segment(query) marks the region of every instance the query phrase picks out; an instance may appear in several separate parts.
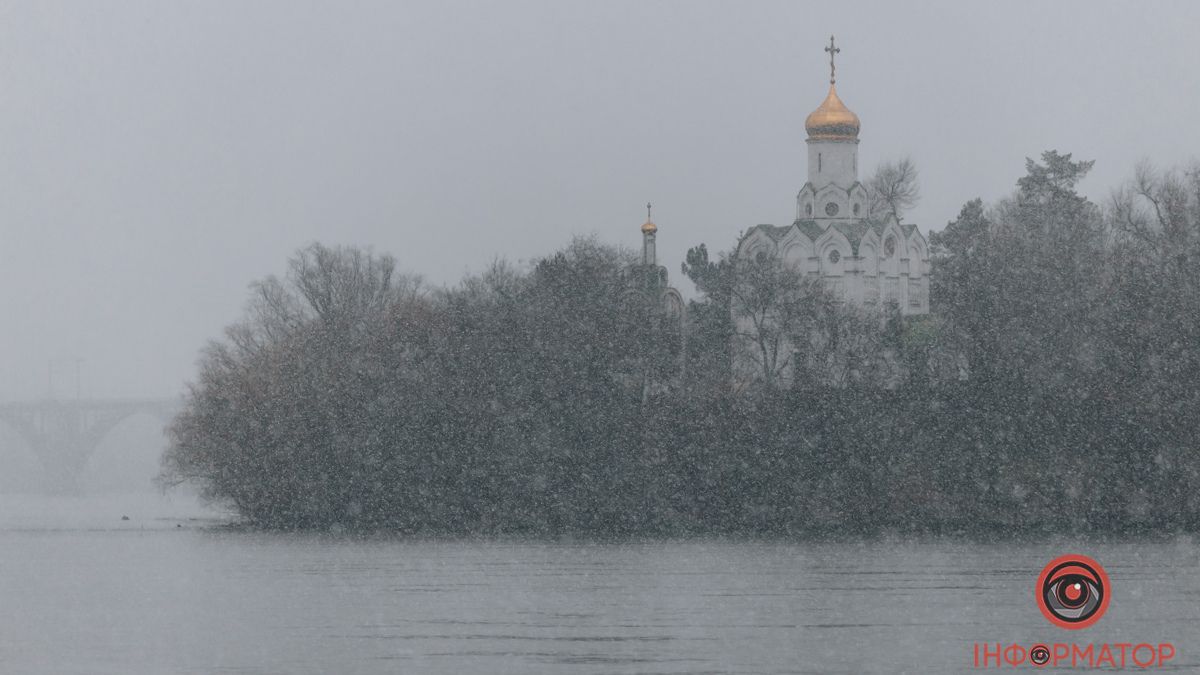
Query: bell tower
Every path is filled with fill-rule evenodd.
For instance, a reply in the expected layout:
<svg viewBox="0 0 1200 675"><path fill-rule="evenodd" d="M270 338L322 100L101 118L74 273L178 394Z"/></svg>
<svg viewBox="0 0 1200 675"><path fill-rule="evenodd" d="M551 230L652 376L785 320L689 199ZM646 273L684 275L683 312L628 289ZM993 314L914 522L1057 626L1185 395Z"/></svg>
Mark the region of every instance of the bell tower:
<svg viewBox="0 0 1200 675"><path fill-rule="evenodd" d="M643 248L642 265L653 266L657 265L656 256L656 240L657 227L651 218L651 204L648 202L646 206L647 212L647 221L642 225L641 230L643 237Z"/></svg>
<svg viewBox="0 0 1200 675"><path fill-rule="evenodd" d="M860 218L861 203L848 196L858 183L857 166L858 135L860 130L859 118L842 102L837 93L835 57L840 51L831 35L829 46L825 47L830 59L830 85L827 96L818 108L808 115L805 122L808 151L807 182L797 197L797 219ZM840 189L840 197L836 199L819 198L830 185Z"/></svg>

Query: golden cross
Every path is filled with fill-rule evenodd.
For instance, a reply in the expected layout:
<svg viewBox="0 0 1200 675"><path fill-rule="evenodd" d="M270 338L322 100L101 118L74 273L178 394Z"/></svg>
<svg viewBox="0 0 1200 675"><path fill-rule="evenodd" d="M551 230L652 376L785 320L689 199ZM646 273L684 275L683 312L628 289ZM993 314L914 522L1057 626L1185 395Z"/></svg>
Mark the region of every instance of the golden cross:
<svg viewBox="0 0 1200 675"><path fill-rule="evenodd" d="M830 78L831 85L835 83L835 68L834 57L836 53L840 53L840 48L835 47L834 36L831 34L830 41L830 45L823 50L830 54L831 79Z"/></svg>
<svg viewBox="0 0 1200 675"><path fill-rule="evenodd" d="M649 222L651 219L651 204L649 201L646 206L647 208L647 221Z"/></svg>

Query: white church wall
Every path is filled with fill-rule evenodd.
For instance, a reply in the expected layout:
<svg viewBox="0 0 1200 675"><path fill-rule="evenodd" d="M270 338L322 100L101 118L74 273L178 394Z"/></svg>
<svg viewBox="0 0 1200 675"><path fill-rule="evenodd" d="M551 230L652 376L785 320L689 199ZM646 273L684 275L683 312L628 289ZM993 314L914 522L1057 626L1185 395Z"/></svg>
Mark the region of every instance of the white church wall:
<svg viewBox="0 0 1200 675"><path fill-rule="evenodd" d="M875 276L878 271L878 253L873 243L863 242L859 246L860 258L860 268L865 276Z"/></svg>
<svg viewBox="0 0 1200 675"><path fill-rule="evenodd" d="M845 272L845 264L848 251L844 252L838 242L830 240L825 242L820 248L820 253L819 258L822 272L825 276L834 277L841 277Z"/></svg>
<svg viewBox="0 0 1200 675"><path fill-rule="evenodd" d="M879 306L880 296L880 281L878 276L870 276L862 278L862 300L865 306L869 308L874 308Z"/></svg>
<svg viewBox="0 0 1200 675"><path fill-rule="evenodd" d="M754 230L751 234L745 237L739 245L737 251L737 256L753 260L761 253L768 255L774 250L774 242L760 230Z"/></svg>
<svg viewBox="0 0 1200 675"><path fill-rule="evenodd" d="M801 189L797 197L797 219L810 219L815 217L815 190L810 183L806 183Z"/></svg>
<svg viewBox="0 0 1200 675"><path fill-rule="evenodd" d="M811 271L811 260L813 257L813 253L811 244L806 237L801 237L783 245L784 247L783 260L794 268L798 274L806 274Z"/></svg>
<svg viewBox="0 0 1200 675"><path fill-rule="evenodd" d="M903 253L904 242L901 234L889 228L883 233L879 266L880 274L891 277L896 277L901 273L900 262L900 257Z"/></svg>
<svg viewBox="0 0 1200 675"><path fill-rule="evenodd" d="M918 232L914 231L914 236L909 240L910 262L910 277L917 278L928 276L928 256L927 249Z"/></svg>
<svg viewBox="0 0 1200 675"><path fill-rule="evenodd" d="M862 300L862 276L857 267L852 265L847 271L844 281L844 299L848 302L856 304L861 304Z"/></svg>
<svg viewBox="0 0 1200 675"><path fill-rule="evenodd" d="M851 208L850 215L856 218L861 217L865 217L867 205L867 194L865 188L859 183L855 183L854 187L850 191L849 196L851 204Z"/></svg>
<svg viewBox="0 0 1200 675"><path fill-rule="evenodd" d="M846 141L832 140L817 140L809 139L808 144L809 163L808 172L809 178L818 188L829 183L837 184L845 190L850 188L857 181L857 140ZM816 211L821 214L822 202L818 201Z"/></svg>
<svg viewBox="0 0 1200 675"><path fill-rule="evenodd" d="M849 195L845 188L835 184L830 184L817 191L815 202L815 207L817 211L816 220L826 220L832 218L842 219L850 217ZM830 203L836 206L830 208Z"/></svg>
<svg viewBox="0 0 1200 675"><path fill-rule="evenodd" d="M923 279L912 279L910 278L908 282L908 309L907 313L925 313L927 310L927 282Z"/></svg>

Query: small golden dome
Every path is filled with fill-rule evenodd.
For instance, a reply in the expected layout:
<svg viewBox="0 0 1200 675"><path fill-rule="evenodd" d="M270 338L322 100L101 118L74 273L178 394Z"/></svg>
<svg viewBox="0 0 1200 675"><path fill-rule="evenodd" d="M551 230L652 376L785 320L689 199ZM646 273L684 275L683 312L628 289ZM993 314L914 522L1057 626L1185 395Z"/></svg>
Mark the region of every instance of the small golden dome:
<svg viewBox="0 0 1200 675"><path fill-rule="evenodd" d="M653 222L651 218L651 211L652 205L648 202L646 206L647 212L647 221L642 225L641 230L644 234L656 233L657 227Z"/></svg>
<svg viewBox="0 0 1200 675"><path fill-rule="evenodd" d="M849 110L840 99L837 94L835 85L831 84L829 92L826 98L818 108L808 115L805 122L806 131L811 139L826 140L856 140L860 130L860 121L856 114Z"/></svg>

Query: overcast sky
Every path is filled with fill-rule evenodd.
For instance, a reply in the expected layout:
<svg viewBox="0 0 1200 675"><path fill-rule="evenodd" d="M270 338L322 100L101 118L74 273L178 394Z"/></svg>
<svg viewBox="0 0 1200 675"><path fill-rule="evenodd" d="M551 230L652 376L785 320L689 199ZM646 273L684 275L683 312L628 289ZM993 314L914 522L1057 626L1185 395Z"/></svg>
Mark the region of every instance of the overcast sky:
<svg viewBox="0 0 1200 675"><path fill-rule="evenodd" d="M839 43L839 93L862 120L860 163L865 176L878 161L911 155L920 169L923 200L907 217L926 232L943 227L973 196L993 200L1010 193L1027 157L1053 148L1097 161L1083 191L1100 200L1144 158L1175 166L1200 157L1200 3L898 3L498 2L151 2L4 3L0 20L0 400L75 396L77 362L84 396L174 396L193 375L198 349L241 313L249 281L282 271L287 256L309 241L373 246L436 284L450 283L499 256L523 261L551 252L579 234L597 233L604 241L637 246L646 200L654 201L661 256L680 286L679 264L689 245L728 249L747 225L790 222L805 169L804 118L826 94L828 67L823 48L832 32Z"/></svg>

